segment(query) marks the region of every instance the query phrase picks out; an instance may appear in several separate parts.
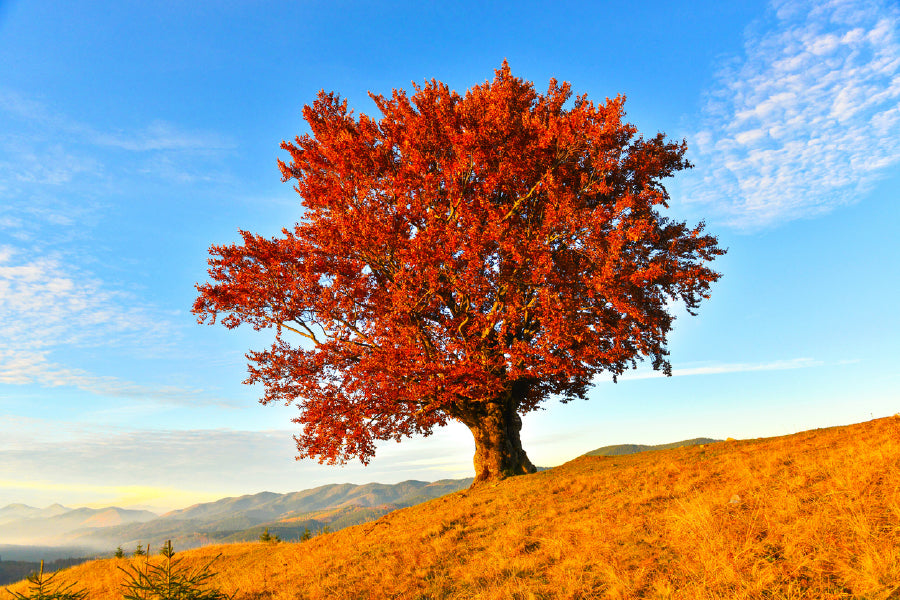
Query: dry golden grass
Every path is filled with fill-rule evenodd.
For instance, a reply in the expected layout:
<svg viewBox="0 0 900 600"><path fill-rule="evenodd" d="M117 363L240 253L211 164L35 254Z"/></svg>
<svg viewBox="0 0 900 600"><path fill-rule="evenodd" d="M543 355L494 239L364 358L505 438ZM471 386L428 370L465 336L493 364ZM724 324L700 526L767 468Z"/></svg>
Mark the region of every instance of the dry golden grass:
<svg viewBox="0 0 900 600"><path fill-rule="evenodd" d="M581 457L552 470L454 494L388 514L381 519L297 544L240 544L208 547L177 554L193 566L218 554L216 586L242 600L259 598L276 600L361 598L447 599L628 598L687 599L900 599L900 415L851 426L805 432L778 438L727 442L613 458ZM111 559L82 564L60 574L59 581L78 581L94 600L119 599L122 574L116 568L130 559Z"/></svg>

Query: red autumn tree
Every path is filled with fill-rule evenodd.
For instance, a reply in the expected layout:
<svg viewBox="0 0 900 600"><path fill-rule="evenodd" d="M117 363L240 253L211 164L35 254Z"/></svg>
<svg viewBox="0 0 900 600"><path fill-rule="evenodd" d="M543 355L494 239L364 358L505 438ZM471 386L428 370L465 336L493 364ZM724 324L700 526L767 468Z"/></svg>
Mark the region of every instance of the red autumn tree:
<svg viewBox="0 0 900 600"><path fill-rule="evenodd" d="M493 79L460 95L434 80L411 95L395 90L390 98L371 94L383 117L356 116L337 95L323 93L303 111L312 133L281 144L291 162L279 162L284 181L293 180L304 207L303 220L272 240L242 230L243 244L211 247L210 283L202 284L193 310L201 321L275 329L271 348L249 352L249 383L264 384L263 402L297 403L302 432L295 437L300 456L335 464L357 456L364 464L374 453L376 441L432 432L452 419L464 423L474 435L476 483L535 470L520 443L521 415L534 410L550 395L583 399L594 377L604 371L616 376L648 357L653 367L670 375L666 340L673 321L671 300L679 300L693 312L719 275L706 265L723 252L714 237L660 215L669 197L660 180L690 166L684 157L686 144L667 141L662 134L644 140L624 119L622 96L596 105L581 95L567 108L571 86L551 80L546 94L536 93L532 84L512 76L506 62Z"/></svg>

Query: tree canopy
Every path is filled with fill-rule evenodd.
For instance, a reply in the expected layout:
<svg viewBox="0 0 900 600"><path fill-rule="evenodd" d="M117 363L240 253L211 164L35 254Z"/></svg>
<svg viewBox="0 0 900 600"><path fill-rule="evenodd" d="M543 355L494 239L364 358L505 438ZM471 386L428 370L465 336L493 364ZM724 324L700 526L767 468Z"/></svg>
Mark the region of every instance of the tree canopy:
<svg viewBox="0 0 900 600"><path fill-rule="evenodd" d="M554 394L564 401L584 397L594 378L603 371L617 376L646 358L654 369L671 374L666 343L677 301L693 313L719 276L707 264L724 251L701 223L694 227L662 216L669 196L661 180L687 167L686 143L668 141L662 133L645 139L624 119L624 96L595 104L585 96L572 97L570 84L551 80L546 94L537 93L532 83L513 77L505 61L492 80L459 95L437 80L386 96L369 94L383 116L355 115L337 94L322 92L303 112L311 132L281 145L291 160L278 162L284 181L292 180L305 210L301 221L272 239L241 230L242 244L211 246L210 283L202 283L193 309L200 321L275 329L271 347L249 353L249 383L264 384L263 402L296 403L302 431L295 437L299 455L334 464L357 456L365 464L374 454L376 441L427 433L453 419L466 423L476 439L476 482L534 470L519 442L520 417Z"/></svg>

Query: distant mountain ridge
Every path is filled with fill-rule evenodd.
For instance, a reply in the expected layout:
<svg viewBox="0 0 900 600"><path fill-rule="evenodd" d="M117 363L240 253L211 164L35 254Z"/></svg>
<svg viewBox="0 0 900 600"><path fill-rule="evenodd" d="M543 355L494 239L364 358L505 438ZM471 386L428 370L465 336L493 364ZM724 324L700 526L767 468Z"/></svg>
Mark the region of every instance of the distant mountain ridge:
<svg viewBox="0 0 900 600"><path fill-rule="evenodd" d="M176 547L189 548L211 543L256 540L265 527L283 539L298 539L306 528L314 533L326 527L335 530L375 519L398 508L410 506L466 488L471 484L472 478L431 482L410 480L394 484L331 484L297 492L282 494L267 492L223 499L169 512L157 519L146 523L132 523L73 538L74 543L98 545L102 540L114 537L119 545L129 548L142 541L155 547L170 538Z"/></svg>
<svg viewBox="0 0 900 600"><path fill-rule="evenodd" d="M44 508L38 508L19 503L15 503L6 506L0 509L0 524L16 521L29 518L48 518L73 510L59 504L54 504Z"/></svg>
<svg viewBox="0 0 900 600"><path fill-rule="evenodd" d="M672 449L676 448L714 443L722 440L707 438L695 438L671 443L654 445L621 444L601 447L586 453L585 456L619 456L651 451Z"/></svg>
<svg viewBox="0 0 900 600"><path fill-rule="evenodd" d="M13 504L0 509L0 543L8 544L26 543L30 545L38 544L55 545L66 541L71 533L87 529L99 530L131 523L142 523L158 518L157 514L143 510L132 510L113 507L94 509L85 507L73 509L56 504L40 509L21 504Z"/></svg>
<svg viewBox="0 0 900 600"><path fill-rule="evenodd" d="M57 504L42 510L17 503L0 509L0 544L65 545L79 550L78 556L84 556L85 548L109 555L118 545L130 553L139 543L154 550L169 538L177 548L186 549L216 542L254 540L265 528L285 539L299 537L306 528L313 532L326 528L333 530L375 519L398 508L414 505L468 487L472 479L430 482L411 480L393 484L331 484L301 491L282 494L269 492L226 498L169 512L159 516L148 511L130 511L118 508L98 509L70 509ZM13 559L18 553L9 545L6 551Z"/></svg>

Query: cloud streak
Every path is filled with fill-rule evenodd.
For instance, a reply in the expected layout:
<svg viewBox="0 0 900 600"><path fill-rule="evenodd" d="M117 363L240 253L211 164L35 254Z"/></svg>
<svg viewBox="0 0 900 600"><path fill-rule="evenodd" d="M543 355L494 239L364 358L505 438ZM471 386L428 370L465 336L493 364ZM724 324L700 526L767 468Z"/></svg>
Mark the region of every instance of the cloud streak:
<svg viewBox="0 0 900 600"><path fill-rule="evenodd" d="M672 377L713 375L752 372L790 370L824 366L824 362L808 358L791 359L758 363L729 363L713 364L687 368L673 368ZM667 376L658 371L629 371L617 378L620 382L625 381L662 378ZM611 381L611 376L603 379Z"/></svg>
<svg viewBox="0 0 900 600"><path fill-rule="evenodd" d="M13 91L0 89L0 115L5 127L0 133L0 191L6 198L0 209L0 230L12 231L15 236L32 240L42 239L35 231L38 225L61 225L59 219L70 221L73 212L84 213L86 206L96 211L95 200L100 190L116 195L139 181L156 180L178 185L228 179L212 165L238 145L233 139L215 132L184 128L161 119L127 130L104 129L79 121L36 100Z"/></svg>
<svg viewBox="0 0 900 600"><path fill-rule="evenodd" d="M0 91L0 111L24 121L34 128L59 135L66 134L84 143L99 146L107 146L135 152L143 152L167 150L188 150L205 152L230 149L236 146L234 141L217 133L185 130L172 123L159 119L155 120L145 127L130 132L120 131L104 131L52 110L43 103L12 91Z"/></svg>
<svg viewBox="0 0 900 600"><path fill-rule="evenodd" d="M127 132L93 127L32 98L0 88L0 118L5 126L0 133L0 237L0 278L0 384L74 388L102 396L160 401L165 403L228 404L192 389L166 385L146 385L95 373L73 366L73 355L86 348L128 352L161 356L178 346L181 330L165 312L78 265L97 263L96 249L105 242L95 239L96 226L103 222L106 209L138 181L156 180L179 185L213 177L208 164L236 145L232 140L212 132L185 129L160 119Z"/></svg>
<svg viewBox="0 0 900 600"><path fill-rule="evenodd" d="M700 130L686 136L696 149L692 157L697 167L686 179L684 194L687 203L695 203L736 228L753 230L773 226L789 220L819 215L859 199L888 168L900 163L900 8L876 1L832 0L824 2L776 0L770 10L770 26L764 32L748 34L744 56L727 63L721 70L716 87L709 93Z"/></svg>
<svg viewBox="0 0 900 600"><path fill-rule="evenodd" d="M4 339L7 352L29 349L32 353L63 345L90 346L115 345L127 340L131 342L149 340L161 342L172 334L166 330L164 319L145 308L131 307L136 303L128 294L109 290L98 280L57 256L30 256L24 251L8 246L0 246L0 337Z"/></svg>
<svg viewBox="0 0 900 600"><path fill-rule="evenodd" d="M178 340L177 327L150 307L141 306L126 293L108 290L103 283L58 257L46 256L32 257L9 246L0 246L0 340L0 384L36 384L47 387L69 386L103 396L181 403L227 405L223 401L204 398L200 391L167 385L154 386L142 385L112 377L94 375L84 370L65 366L52 360L53 352L63 349L98 347L145 348L149 346L163 348Z"/></svg>

